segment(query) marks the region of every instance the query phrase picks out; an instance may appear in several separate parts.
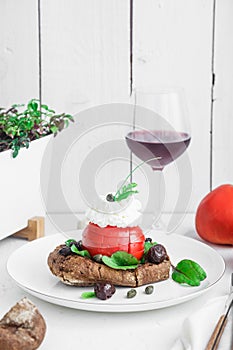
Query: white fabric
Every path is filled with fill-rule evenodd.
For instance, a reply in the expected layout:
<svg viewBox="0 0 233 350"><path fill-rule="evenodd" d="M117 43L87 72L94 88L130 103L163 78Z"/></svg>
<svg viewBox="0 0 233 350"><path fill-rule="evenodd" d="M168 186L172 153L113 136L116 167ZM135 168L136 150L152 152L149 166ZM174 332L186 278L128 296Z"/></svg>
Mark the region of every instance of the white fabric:
<svg viewBox="0 0 233 350"><path fill-rule="evenodd" d="M185 319L182 327L182 332L179 338L177 338L174 345L171 350L204 350L209 340L219 318L224 312L224 308L227 297L220 297L213 299L200 309L196 311L191 315ZM219 345L218 350L230 350L231 341L232 333L232 309Z"/></svg>

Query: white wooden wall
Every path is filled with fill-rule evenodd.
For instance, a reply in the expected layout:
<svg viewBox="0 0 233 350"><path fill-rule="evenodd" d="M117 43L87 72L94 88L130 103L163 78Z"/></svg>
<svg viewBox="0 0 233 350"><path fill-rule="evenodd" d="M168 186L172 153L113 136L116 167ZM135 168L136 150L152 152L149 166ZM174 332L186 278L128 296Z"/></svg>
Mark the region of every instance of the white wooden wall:
<svg viewBox="0 0 233 350"><path fill-rule="evenodd" d="M215 47L215 52L214 69L216 76L216 82L214 91L213 130L213 188L223 183L232 183L233 179L233 162L232 158L233 144L233 111L233 71L232 67L233 57L233 43L232 39L233 25L232 17L233 9L233 2L230 0L216 1L216 24Z"/></svg>
<svg viewBox="0 0 233 350"><path fill-rule="evenodd" d="M233 164L232 160L233 148L233 118L232 114L233 94L233 42L231 38L233 31L233 2L228 0L87 0L0 0L0 105L7 106L12 103L25 102L31 98L42 96L42 100L61 112L65 111L74 114L88 107L104 103L129 101L131 88L157 85L182 86L185 90L188 104L192 130L192 140L189 151L193 172L193 190L189 211L193 212L203 196L213 187L233 180ZM177 178L175 165L166 168L166 184L169 199L166 203L166 210L171 211L174 206L175 190ZM51 199L49 211L60 212L66 211ZM41 40L41 55L39 58L39 27ZM77 212L85 208L77 204ZM39 73L39 62L41 62L41 77ZM38 10L40 14L40 24L38 20ZM215 73L215 84L212 78Z"/></svg>

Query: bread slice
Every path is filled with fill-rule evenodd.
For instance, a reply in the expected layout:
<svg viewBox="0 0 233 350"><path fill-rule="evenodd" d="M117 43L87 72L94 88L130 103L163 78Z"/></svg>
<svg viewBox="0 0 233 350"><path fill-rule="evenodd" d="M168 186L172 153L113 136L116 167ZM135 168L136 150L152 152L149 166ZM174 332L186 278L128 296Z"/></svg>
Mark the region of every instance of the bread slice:
<svg viewBox="0 0 233 350"><path fill-rule="evenodd" d="M37 349L43 340L45 335L46 329L46 325L44 320L38 309L36 307L29 299L24 298L15 305L10 309L0 321L0 350L33 350Z"/></svg>
<svg viewBox="0 0 233 350"><path fill-rule="evenodd" d="M91 286L99 282L108 283L118 286L137 287L143 285L168 279L171 265L168 256L163 262L159 264L146 263L140 265L135 269L126 270L114 269L85 257L74 254L66 256L59 254L59 250L65 246L60 244L54 251L49 254L48 261L48 265L52 273L60 279L64 284L79 286Z"/></svg>

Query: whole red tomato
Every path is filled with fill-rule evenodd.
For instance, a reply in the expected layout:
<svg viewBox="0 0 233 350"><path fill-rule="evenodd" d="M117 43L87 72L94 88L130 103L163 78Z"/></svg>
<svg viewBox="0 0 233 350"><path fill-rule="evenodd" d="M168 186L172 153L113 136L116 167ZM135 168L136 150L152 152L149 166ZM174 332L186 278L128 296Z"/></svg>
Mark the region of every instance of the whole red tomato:
<svg viewBox="0 0 233 350"><path fill-rule="evenodd" d="M102 228L95 224L89 223L83 232L82 237L82 244L85 249L87 249L92 256L99 254L110 256L117 251L124 251L134 255L137 259L141 259L144 252L144 244L145 238L143 233L140 227L138 226L133 227L121 228L114 226L109 226Z"/></svg>
<svg viewBox="0 0 233 350"><path fill-rule="evenodd" d="M201 238L212 243L221 244L233 244L233 186L229 184L225 184L220 186L208 194L201 202L198 207L196 214L196 221L195 219L197 233L199 234Z"/></svg>

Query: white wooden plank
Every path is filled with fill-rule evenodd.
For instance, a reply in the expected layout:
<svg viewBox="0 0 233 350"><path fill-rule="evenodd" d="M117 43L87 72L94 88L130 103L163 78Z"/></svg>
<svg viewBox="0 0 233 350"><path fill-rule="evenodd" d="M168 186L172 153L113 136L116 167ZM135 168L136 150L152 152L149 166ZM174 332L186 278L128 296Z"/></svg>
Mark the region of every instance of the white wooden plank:
<svg viewBox="0 0 233 350"><path fill-rule="evenodd" d="M145 90L154 86L176 86L183 87L186 94L191 124L192 141L188 151L192 166L193 178L193 191L188 211L194 211L199 201L209 189L209 175L210 171L209 162L210 149L209 144L210 106L211 72L212 26L212 1L194 0L190 1L182 0L177 1L167 0L134 0L134 88L141 88ZM166 186L166 197L165 210L173 212L179 189L179 177L175 173L175 164L169 166L164 171Z"/></svg>
<svg viewBox="0 0 233 350"><path fill-rule="evenodd" d="M232 114L233 106L233 71L232 67L233 57L233 44L232 40L233 24L232 20L233 6L233 2L229 0L225 0L221 1L217 1L216 9L215 56L215 74L216 76L214 94L213 135L213 188L214 188L223 183L233 183L233 164L232 160L233 148L233 140L232 136L233 128L233 118Z"/></svg>
<svg viewBox="0 0 233 350"><path fill-rule="evenodd" d="M29 1L25 0L20 1L8 0L4 0L0 2L0 90L1 102L0 104L7 107L13 103L23 103L32 98L38 98L38 33L37 10L37 1L33 0Z"/></svg>
<svg viewBox="0 0 233 350"><path fill-rule="evenodd" d="M75 113L88 106L106 102L118 101L128 97L129 93L129 52L128 47L129 25L128 21L129 11L128 1L120 0L90 0L82 1L72 0L68 3L64 0L42 0L42 35L43 99L52 104L57 108L70 111L70 113Z"/></svg>
<svg viewBox="0 0 233 350"><path fill-rule="evenodd" d="M7 1L6 0L0 2L0 16L1 20L0 21L0 86L1 98L1 102L2 106L5 102L6 104L6 99L4 99L5 94L4 91L3 87L3 83L6 78L7 70L7 66L6 57L4 46L6 38L5 24L5 20L4 20L6 13L6 5Z"/></svg>
<svg viewBox="0 0 233 350"><path fill-rule="evenodd" d="M43 0L41 9L42 21L42 100L52 106L58 111L64 111L75 114L89 107L104 103L128 101L130 88L129 69L129 2L122 0L102 0L98 1L92 0L83 1L72 0L68 2L64 0ZM50 186L48 212L64 212L68 210L56 190L60 186L57 182L57 175L61 170L61 164L53 159L57 157L52 156L51 181ZM112 133L102 131L96 133L95 137L86 135L82 150L79 149L79 155L85 154L98 144L108 141L110 136L117 137L113 129ZM83 201L74 188L74 181L70 178L65 186L68 193L70 205L74 211L83 211L86 207ZM64 145L59 140L55 140L54 147L54 154L62 154ZM109 170L105 170L102 182L107 188L109 183ZM66 174L73 174L74 170L72 162L66 169ZM90 125L89 120L86 125L82 118L81 130L87 130ZM73 126L74 133L77 126ZM76 121L79 122L79 114Z"/></svg>

